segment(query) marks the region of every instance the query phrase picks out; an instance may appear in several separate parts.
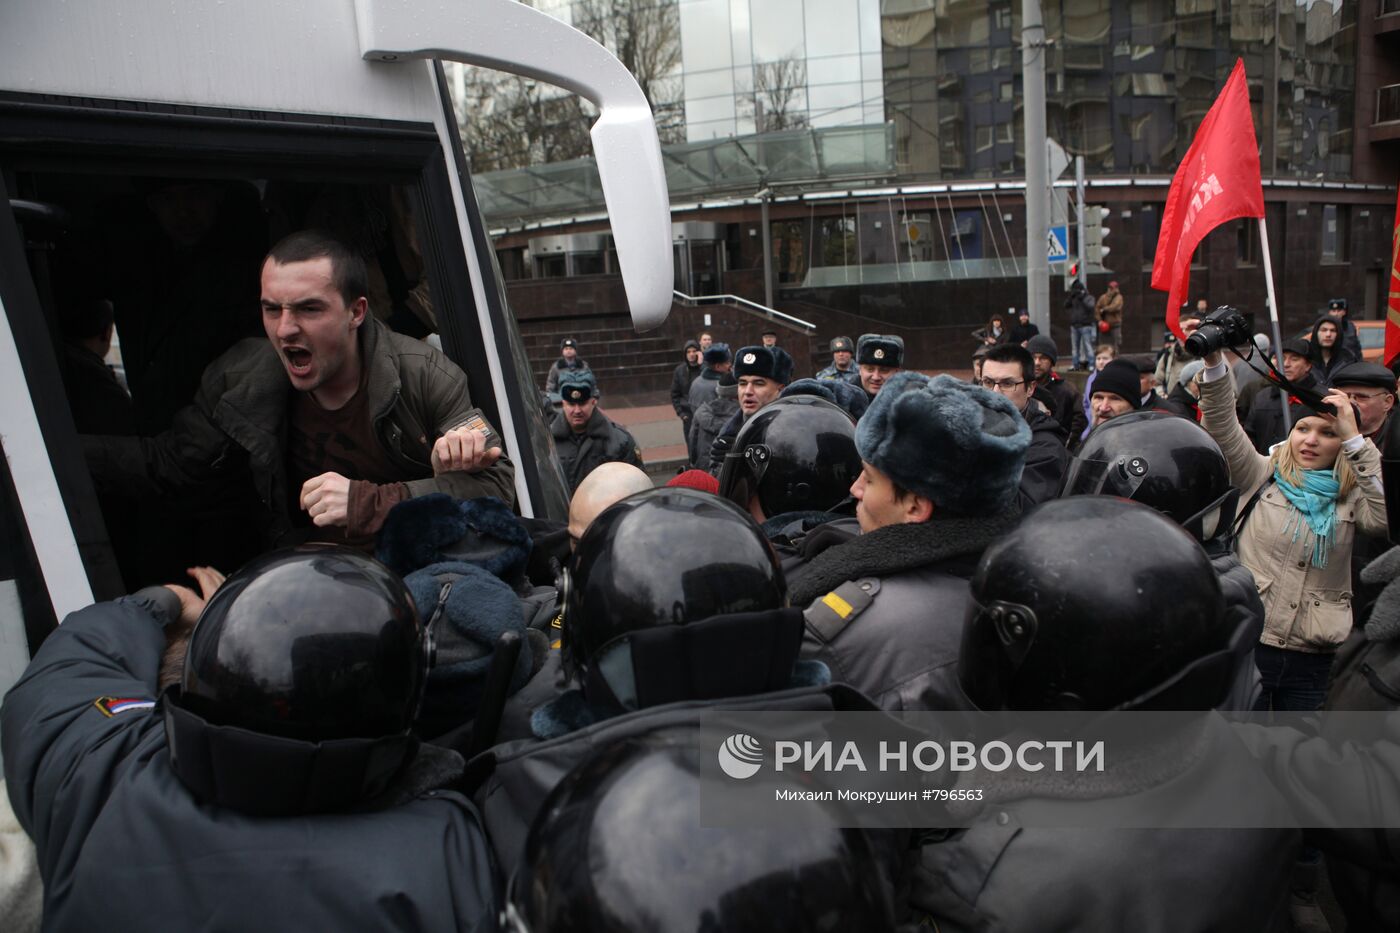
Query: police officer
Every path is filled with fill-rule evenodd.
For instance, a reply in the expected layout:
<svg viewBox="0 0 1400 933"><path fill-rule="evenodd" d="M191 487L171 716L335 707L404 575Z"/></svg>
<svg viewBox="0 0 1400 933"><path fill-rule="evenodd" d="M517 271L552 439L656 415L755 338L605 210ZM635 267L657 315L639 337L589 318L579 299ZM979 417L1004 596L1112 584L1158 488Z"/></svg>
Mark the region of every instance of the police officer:
<svg viewBox="0 0 1400 933"><path fill-rule="evenodd" d="M1294 830L1079 829L1108 812L1159 813L1181 825L1211 826L1190 813L1235 790L1249 767L1249 753L1223 721L1210 720L1200 727L1172 730L1157 724L1138 744L1113 741L1117 766L1100 775L1017 774L1014 788L1006 775L982 775L979 785L986 808L965 831L921 847L911 900L939 930L1051 931L1123 929L1146 931L1277 929L1287 897L1287 880L1298 837ZM957 667L960 684L979 710L1210 710L1228 692L1234 660L1229 646L1233 636L1212 566L1199 545L1164 516L1142 505L1106 497L1079 497L1042 504L1027 515L1018 530L987 550L977 568ZM1241 825L1283 826L1288 814L1279 796L1263 789L1230 796L1239 802Z"/></svg>
<svg viewBox="0 0 1400 933"><path fill-rule="evenodd" d="M572 337L566 337L561 341L560 348L561 357L552 364L547 377L546 392L550 394L558 393L561 380L565 375L590 369L589 364L578 355L577 343Z"/></svg>
<svg viewBox="0 0 1400 933"><path fill-rule="evenodd" d="M530 833L523 860L510 883L505 927L508 933L580 930L638 933L654 930L722 930L728 933L818 933L822 931L893 931L895 922L889 887L879 868L881 843L862 830L842 827L830 811L815 803L783 804L800 828L781 833L767 827L716 827L699 802L703 793L723 794L725 780L701 766L691 730L660 730L609 743L568 775L547 800ZM780 785L792 790L809 788L793 780ZM661 883L659 865L674 882Z"/></svg>
<svg viewBox="0 0 1400 933"><path fill-rule="evenodd" d="M330 546L308 546L259 558L229 578L207 603L184 587L155 587L74 613L49 636L0 709L5 771L18 818L37 845L45 887L46 930L249 929L492 929L496 901L489 851L473 805L447 787L462 774L463 762L456 754L417 743L410 732L429 668L430 645L402 581L366 555ZM195 621L180 684L157 701L157 678L168 624Z"/></svg>
<svg viewBox="0 0 1400 933"><path fill-rule="evenodd" d="M860 385L860 371L854 360L855 345L848 336L839 336L831 339L829 347L833 359L830 365L816 373L815 378L822 381L843 380L852 385Z"/></svg>
<svg viewBox="0 0 1400 933"><path fill-rule="evenodd" d="M713 442L710 454L710 472L717 476L722 467L724 459L741 427L763 407L776 400L791 378L794 362L787 352L776 346L748 346L741 349L736 356L733 372L736 377L739 411L732 415Z"/></svg>
<svg viewBox="0 0 1400 933"><path fill-rule="evenodd" d="M802 628L802 612L786 607L784 578L772 549L750 517L730 501L688 488L660 488L628 497L597 516L581 538L568 567L562 633L563 668L573 676L573 686L535 711L530 722L536 738L506 743L473 760L468 779L474 799L481 803L500 865L515 865L523 847L525 835L546 794L591 751L609 740L692 719L708 702L729 709L771 709L771 695L781 691L783 709L875 709L850 688L831 685L825 667L798 659Z"/></svg>
<svg viewBox="0 0 1400 933"><path fill-rule="evenodd" d="M902 338L892 335L865 334L860 337L857 344L856 357L861 385L870 396L874 397L885 383L903 367L904 345Z"/></svg>
<svg viewBox="0 0 1400 933"><path fill-rule="evenodd" d="M637 443L627 430L604 416L598 409L600 392L593 374L588 371L565 374L560 386L562 409L555 417L550 430L572 494L593 469L605 462L625 462L640 468L644 466Z"/></svg>
<svg viewBox="0 0 1400 933"><path fill-rule="evenodd" d="M745 509L761 525L771 521L777 526L812 519L829 518L828 511L847 499L850 487L862 469L855 443L855 425L853 419L833 403L809 394L781 398L761 410L741 428L721 470L719 494Z"/></svg>
<svg viewBox="0 0 1400 933"><path fill-rule="evenodd" d="M1228 464L1216 441L1199 426L1164 412L1133 412L1114 418L1091 433L1071 464L1060 496L1103 495L1133 500L1160 511L1189 532L1205 549L1219 578L1232 629L1245 634L1233 647L1236 652L1236 676L1233 688L1222 709L1250 710L1260 681L1252 653L1264 626L1264 609L1253 574L1240 562L1234 550L1232 529L1240 492L1231 484Z"/></svg>
<svg viewBox="0 0 1400 933"><path fill-rule="evenodd" d="M822 549L804 548L805 564L793 571L789 594L794 605L806 607L803 655L824 662L836 680L853 685L887 709L959 709L965 706L953 678L961 620L969 599L967 578L985 546L1015 526L1017 489L1032 431L1007 398L949 376L928 377L912 372L898 374L885 384L857 426L855 439L863 470L851 488L861 533L855 538L830 537Z"/></svg>

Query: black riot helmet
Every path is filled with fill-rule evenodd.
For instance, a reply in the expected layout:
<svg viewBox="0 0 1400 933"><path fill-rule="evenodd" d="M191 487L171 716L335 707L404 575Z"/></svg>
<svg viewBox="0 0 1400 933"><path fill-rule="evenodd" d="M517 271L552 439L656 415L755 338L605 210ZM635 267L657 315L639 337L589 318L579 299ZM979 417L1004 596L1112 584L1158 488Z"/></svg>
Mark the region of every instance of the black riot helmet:
<svg viewBox="0 0 1400 933"><path fill-rule="evenodd" d="M421 703L432 648L404 583L385 566L356 550L328 545L310 545L264 554L232 574L208 602L190 637L181 684L166 694L166 728L174 771L197 797L254 815L284 815L345 809L382 791L417 748L408 732Z"/></svg>
<svg viewBox="0 0 1400 933"><path fill-rule="evenodd" d="M1105 495L1131 499L1163 512L1204 543L1231 528L1238 500L1238 490L1230 484L1228 464L1215 440L1195 423L1165 412L1143 411L1118 416L1094 428L1072 462L1062 487L1061 498L1080 495Z"/></svg>
<svg viewBox="0 0 1400 933"><path fill-rule="evenodd" d="M702 769L693 736L688 739L677 730L662 730L626 738L603 747L569 773L546 798L526 840L524 857L509 884L504 926L507 933L641 933L645 931L724 931L728 933L816 933L820 931L893 931L895 924L889 890L882 878L875 839L862 830L843 827L821 803L787 803L807 809L783 829L718 826L707 816L702 794L722 795L727 781L713 759ZM811 789L794 783L788 789Z"/></svg>
<svg viewBox="0 0 1400 933"><path fill-rule="evenodd" d="M1018 529L986 550L972 579L973 602L965 624L958 666L960 684L974 704L984 710L1095 710L1132 709L1207 710L1222 702L1232 682L1234 662L1230 647L1236 636L1228 620L1218 578L1201 544L1159 512L1133 502L1101 495L1049 501L1028 512Z"/></svg>
<svg viewBox="0 0 1400 933"><path fill-rule="evenodd" d="M724 461L720 476L720 495L747 509L755 496L765 518L801 511L827 511L846 498L862 467L855 443L855 423L845 411L824 399L809 395L797 395L778 399L756 412L742 427Z"/></svg>
<svg viewBox="0 0 1400 933"><path fill-rule="evenodd" d="M801 612L785 609L785 584L775 553L753 520L734 504L707 493L685 488L658 488L626 497L597 516L579 541L570 562L564 587L563 646L567 665L583 674L583 687L590 700L632 709L685 699L705 699L761 693L788 686L802 636Z"/></svg>

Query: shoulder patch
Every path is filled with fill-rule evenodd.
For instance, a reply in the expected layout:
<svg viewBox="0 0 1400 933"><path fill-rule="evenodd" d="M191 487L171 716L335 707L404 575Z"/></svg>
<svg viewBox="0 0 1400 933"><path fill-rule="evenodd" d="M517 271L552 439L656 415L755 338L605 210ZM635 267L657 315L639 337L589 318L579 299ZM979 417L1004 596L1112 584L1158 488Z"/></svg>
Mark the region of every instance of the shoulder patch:
<svg viewBox="0 0 1400 933"><path fill-rule="evenodd" d="M490 435L491 431L484 418L479 412L473 411L468 418L468 419L453 428L453 430L463 428L482 431L482 432Z"/></svg>
<svg viewBox="0 0 1400 933"><path fill-rule="evenodd" d="M830 643L844 630L846 626L870 605L879 591L880 583L877 578L864 578L844 583L824 596L817 598L804 612L804 618L808 629L823 643Z"/></svg>
<svg viewBox="0 0 1400 933"><path fill-rule="evenodd" d="M131 698L103 696L93 701L96 708L105 716L110 718L120 713L138 710L146 710L155 707L155 701L143 698Z"/></svg>

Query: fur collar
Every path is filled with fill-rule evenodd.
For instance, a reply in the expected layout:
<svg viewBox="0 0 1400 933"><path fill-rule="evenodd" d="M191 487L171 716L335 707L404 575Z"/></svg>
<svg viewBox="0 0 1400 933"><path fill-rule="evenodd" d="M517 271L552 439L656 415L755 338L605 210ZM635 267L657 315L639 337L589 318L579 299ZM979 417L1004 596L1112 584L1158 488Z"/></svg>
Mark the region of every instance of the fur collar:
<svg viewBox="0 0 1400 933"><path fill-rule="evenodd" d="M1386 584L1374 603L1364 631L1367 639L1373 642L1386 642L1400 640L1400 547L1395 547L1386 552L1366 566L1361 573L1361 580L1370 585Z"/></svg>
<svg viewBox="0 0 1400 933"><path fill-rule="evenodd" d="M881 577L958 558L976 558L992 542L1010 531L1019 523L1020 515L1013 509L985 517L937 517L925 523L892 525L877 529L819 553L804 567L796 580L790 581L789 596L791 605L802 607L847 581L869 576Z"/></svg>

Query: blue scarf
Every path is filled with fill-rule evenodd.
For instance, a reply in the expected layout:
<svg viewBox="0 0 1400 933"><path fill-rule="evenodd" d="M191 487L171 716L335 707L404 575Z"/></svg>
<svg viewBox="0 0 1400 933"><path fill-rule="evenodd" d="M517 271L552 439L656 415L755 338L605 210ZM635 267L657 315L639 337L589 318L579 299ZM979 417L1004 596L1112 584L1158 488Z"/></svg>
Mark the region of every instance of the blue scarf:
<svg viewBox="0 0 1400 933"><path fill-rule="evenodd" d="M1327 566L1328 554L1333 543L1337 500L1341 486L1331 470L1302 470L1303 484L1299 487L1288 483L1276 469L1274 473L1274 481L1295 510L1285 528L1285 533L1291 528L1296 543L1305 523L1314 536L1312 562L1315 567L1323 568Z"/></svg>

